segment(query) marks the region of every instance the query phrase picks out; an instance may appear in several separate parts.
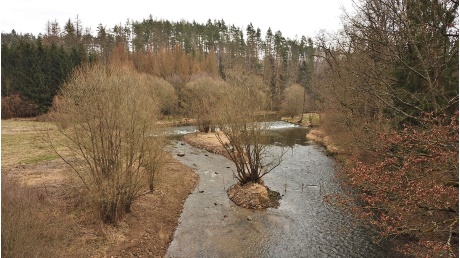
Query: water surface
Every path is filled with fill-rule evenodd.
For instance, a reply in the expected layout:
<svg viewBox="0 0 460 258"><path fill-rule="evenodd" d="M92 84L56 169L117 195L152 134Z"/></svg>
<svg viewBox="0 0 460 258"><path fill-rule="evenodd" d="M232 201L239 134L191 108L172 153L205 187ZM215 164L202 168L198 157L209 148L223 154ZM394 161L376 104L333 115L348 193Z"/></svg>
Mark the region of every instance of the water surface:
<svg viewBox="0 0 460 258"><path fill-rule="evenodd" d="M192 147L177 140L171 148L172 154L185 153L185 157L177 157L180 161L196 170L200 177L198 186L185 202L184 207L174 239L168 249L166 257L395 257L390 251L373 243L369 231L360 226L336 208L323 202L323 195L334 192L341 192L335 179L334 161L326 155L323 148L309 142L304 138L309 129L288 124L277 123L272 129L274 133L272 151L278 151L283 147L288 149L280 166L264 177L265 184L273 190L279 191L283 195L278 209L251 210L238 207L227 198L226 189L237 182L232 175L234 166L227 158Z"/></svg>

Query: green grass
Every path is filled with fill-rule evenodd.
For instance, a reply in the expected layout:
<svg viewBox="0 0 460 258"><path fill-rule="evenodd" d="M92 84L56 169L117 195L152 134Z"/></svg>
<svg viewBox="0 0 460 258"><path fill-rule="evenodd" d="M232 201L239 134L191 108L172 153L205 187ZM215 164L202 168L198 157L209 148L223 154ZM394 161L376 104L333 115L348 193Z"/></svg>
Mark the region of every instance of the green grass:
<svg viewBox="0 0 460 258"><path fill-rule="evenodd" d="M33 164L45 161L49 161L60 158L59 157L59 156L55 154L44 154L42 155L33 157L25 159L20 161L20 163L27 164Z"/></svg>
<svg viewBox="0 0 460 258"><path fill-rule="evenodd" d="M1 142L1 149L2 167L13 166L19 164L30 164L57 159L58 157L51 147L51 145L47 139L50 137L53 139L60 139L60 136L54 124L51 123L39 122L28 120L2 120L1 125L2 129Z"/></svg>

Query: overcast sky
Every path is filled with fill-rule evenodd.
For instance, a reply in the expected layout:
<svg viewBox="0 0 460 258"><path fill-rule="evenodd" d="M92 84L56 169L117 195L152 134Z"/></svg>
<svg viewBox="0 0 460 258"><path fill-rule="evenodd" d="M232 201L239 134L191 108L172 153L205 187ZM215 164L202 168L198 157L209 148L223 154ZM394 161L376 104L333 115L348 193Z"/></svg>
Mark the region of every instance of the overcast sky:
<svg viewBox="0 0 460 258"><path fill-rule="evenodd" d="M130 0L121 2L113 1L81 0L73 1L51 0L2 0L1 7L1 32L10 32L13 28L19 33L31 33L35 35L45 32L45 26L47 22L57 20L62 27L68 19L74 20L78 15L84 27L90 27L94 33L99 23L110 28L117 24L125 24L127 20L141 21L152 15L154 19L164 19L173 22L183 20L192 22L205 23L208 19L217 20L223 19L228 26L232 24L245 30L247 25L251 22L255 28L260 28L264 36L269 26L275 32L280 30L284 37L294 38L303 36L313 37L322 29L332 32L340 28L340 17L343 13L341 9L343 7L350 11L352 7L351 0L291 0L269 1L233 0L228 1L198 0L193 1L187 0L164 0L160 1L150 0Z"/></svg>

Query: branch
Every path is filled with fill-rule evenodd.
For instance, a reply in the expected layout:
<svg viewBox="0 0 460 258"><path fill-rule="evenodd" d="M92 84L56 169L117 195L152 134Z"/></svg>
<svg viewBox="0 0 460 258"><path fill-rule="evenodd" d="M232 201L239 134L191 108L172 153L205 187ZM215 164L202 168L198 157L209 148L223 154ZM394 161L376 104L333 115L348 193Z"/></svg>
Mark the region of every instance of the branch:
<svg viewBox="0 0 460 258"><path fill-rule="evenodd" d="M429 211L440 211L453 213L457 213L459 212L455 210L450 207L446 208L442 208L430 207L422 205L418 205L419 208L425 209Z"/></svg>

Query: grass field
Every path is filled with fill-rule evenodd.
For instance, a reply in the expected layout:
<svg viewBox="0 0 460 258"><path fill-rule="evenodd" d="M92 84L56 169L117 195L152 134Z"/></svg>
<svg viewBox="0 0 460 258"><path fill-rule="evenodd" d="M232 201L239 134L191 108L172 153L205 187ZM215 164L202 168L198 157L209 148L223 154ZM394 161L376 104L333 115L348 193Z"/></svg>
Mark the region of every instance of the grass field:
<svg viewBox="0 0 460 258"><path fill-rule="evenodd" d="M6 167L23 164L32 164L44 161L54 160L59 158L52 149L49 140L50 138L55 140L62 137L59 134L55 125L47 122L38 122L31 120L2 120L1 124L2 130L1 142L2 160L2 167Z"/></svg>

